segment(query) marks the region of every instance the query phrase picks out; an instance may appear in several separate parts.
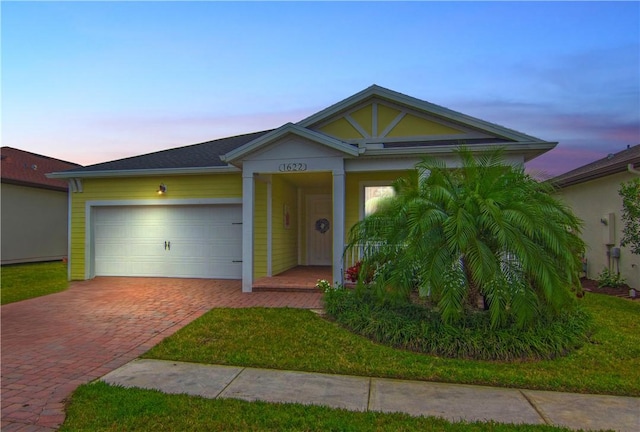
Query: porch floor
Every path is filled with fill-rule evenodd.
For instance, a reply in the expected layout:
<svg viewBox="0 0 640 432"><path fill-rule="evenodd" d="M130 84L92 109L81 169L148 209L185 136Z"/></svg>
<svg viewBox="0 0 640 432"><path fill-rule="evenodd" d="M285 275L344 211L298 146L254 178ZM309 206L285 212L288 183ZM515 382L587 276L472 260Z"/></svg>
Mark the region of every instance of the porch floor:
<svg viewBox="0 0 640 432"><path fill-rule="evenodd" d="M325 279L329 281L332 279L332 266L298 266L291 269L271 277L263 277L254 281L252 288L254 292L269 291L289 292L293 291L302 292L317 292L316 284L319 279Z"/></svg>

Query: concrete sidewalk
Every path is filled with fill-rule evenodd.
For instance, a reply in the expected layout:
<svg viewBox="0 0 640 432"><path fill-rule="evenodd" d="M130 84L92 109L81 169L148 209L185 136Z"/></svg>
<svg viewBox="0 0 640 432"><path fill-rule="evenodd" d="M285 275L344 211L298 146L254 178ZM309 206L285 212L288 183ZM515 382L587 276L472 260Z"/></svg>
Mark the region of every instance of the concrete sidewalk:
<svg viewBox="0 0 640 432"><path fill-rule="evenodd" d="M541 391L362 377L199 364L139 359L107 374L101 380L111 384L160 390L167 393L183 393L210 398L232 398L250 401L259 400L271 402L313 404L358 411L404 412L416 416L437 416L453 421L494 421L505 423L547 424L585 430L611 429L624 432L640 431L640 398L577 394Z"/></svg>

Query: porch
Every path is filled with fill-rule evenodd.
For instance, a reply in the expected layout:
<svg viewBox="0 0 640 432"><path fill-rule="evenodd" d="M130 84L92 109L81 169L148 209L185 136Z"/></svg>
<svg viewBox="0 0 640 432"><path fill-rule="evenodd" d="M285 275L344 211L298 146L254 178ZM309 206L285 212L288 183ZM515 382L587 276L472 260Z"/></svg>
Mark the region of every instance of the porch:
<svg viewBox="0 0 640 432"><path fill-rule="evenodd" d="M332 266L297 266L279 274L269 277L264 277L256 279L252 286L252 292L259 292L272 291L283 292L317 292L316 284L319 279L324 279L331 282L332 278Z"/></svg>

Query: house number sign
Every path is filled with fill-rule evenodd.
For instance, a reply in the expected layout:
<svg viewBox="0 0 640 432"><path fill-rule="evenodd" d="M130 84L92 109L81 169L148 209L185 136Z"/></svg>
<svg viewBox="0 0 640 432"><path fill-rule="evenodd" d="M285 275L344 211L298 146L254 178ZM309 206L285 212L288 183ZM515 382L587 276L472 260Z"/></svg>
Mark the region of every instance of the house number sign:
<svg viewBox="0 0 640 432"><path fill-rule="evenodd" d="M306 171L307 169L307 164L305 163L281 163L278 168L280 172L293 172Z"/></svg>

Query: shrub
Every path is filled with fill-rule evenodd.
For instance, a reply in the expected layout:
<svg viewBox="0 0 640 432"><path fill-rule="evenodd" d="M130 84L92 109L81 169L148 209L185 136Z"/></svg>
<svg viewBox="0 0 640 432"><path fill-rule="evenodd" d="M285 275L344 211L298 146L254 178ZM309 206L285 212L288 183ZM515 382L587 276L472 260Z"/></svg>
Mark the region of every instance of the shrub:
<svg viewBox="0 0 640 432"><path fill-rule="evenodd" d="M444 320L450 324L463 321L468 313L488 307L493 328L498 329L515 318L518 327L525 329L538 322L539 314L560 313L574 306L576 293L580 294L579 272L583 268L580 258L585 246L580 237L582 223L563 202L553 196L550 183L539 182L527 174L522 166L513 166L504 159L504 149L488 152L477 152L462 148L457 151L458 165L450 166L440 159L425 159L406 175L393 183L395 195L380 202L375 212L355 224L349 232L348 250L362 252L362 267L358 273L360 280L370 271L374 272L372 281L376 294L385 300L398 303L406 302L415 291L432 295Z"/></svg>
<svg viewBox="0 0 640 432"><path fill-rule="evenodd" d="M437 310L412 303L397 305L382 302L369 289L359 292L343 289L328 292L324 297L325 307L329 316L348 329L379 343L397 348L439 356L483 360L495 360L506 361L524 359L549 359L564 355L582 346L588 339L591 323L591 317L580 307L565 311L559 314L543 314L539 316L537 324L525 329L518 328L514 319L498 328L493 328L489 312L476 310L465 314L462 320L455 325L446 324Z"/></svg>
<svg viewBox="0 0 640 432"><path fill-rule="evenodd" d="M598 276L597 282L599 288L608 287L617 288L623 286L626 282L624 278L618 273L611 272L608 268L604 268Z"/></svg>
<svg viewBox="0 0 640 432"><path fill-rule="evenodd" d="M633 254L640 255L640 179L636 178L628 182L622 183L618 192L623 201L622 215L623 227L623 236L620 243L621 246L628 246Z"/></svg>

